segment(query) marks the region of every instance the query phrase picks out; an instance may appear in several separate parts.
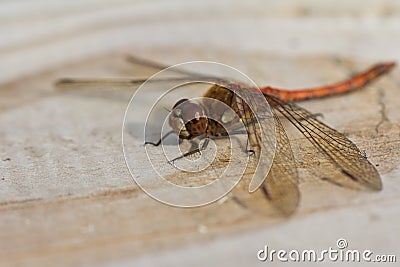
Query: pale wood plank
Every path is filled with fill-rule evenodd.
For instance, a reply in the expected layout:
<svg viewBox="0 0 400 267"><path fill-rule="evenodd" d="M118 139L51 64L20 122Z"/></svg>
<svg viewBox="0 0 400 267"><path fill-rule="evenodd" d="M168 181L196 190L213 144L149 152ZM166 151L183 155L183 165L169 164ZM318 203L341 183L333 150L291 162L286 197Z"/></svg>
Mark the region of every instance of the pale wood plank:
<svg viewBox="0 0 400 267"><path fill-rule="evenodd" d="M103 94L56 92L51 84L58 77L66 76L95 77L127 77L151 75L152 71L129 65L122 58L128 52L172 64L195 59L220 61L239 68L259 83L293 88L314 85L337 80L380 59L400 59L398 32L398 2L355 1L345 6L306 5L307 0L291 6L286 0L263 10L255 6L211 4L218 16L206 15L211 6L194 3L183 6L180 0L169 4L121 1L111 7L106 5L107 1L50 5L45 1L36 2L37 6L20 1L3 3L6 16L2 16L0 51L1 58L0 117L0 166L1 170L0 191L0 265L60 266L114 264L173 265L194 258L198 265L218 265L222 263L234 266L256 263L255 253L266 244L291 248L325 248L344 236L354 248L369 248L381 253L395 253L398 245L399 165L399 74L398 70L366 90L345 96L303 103L307 109L324 114L324 120L336 128L347 133L377 167L383 178L384 190L376 194L339 188L321 181L318 176L321 170L301 163L316 156L297 134L291 133L294 150L300 164L302 201L297 214L287 222L276 215L261 196L249 196L241 187L233 193L249 205L245 209L230 198L225 202L197 210L170 208L152 200L133 183L126 168L121 150L121 122L131 92ZM350 15L363 18L355 21L344 17ZM231 255L243 256L243 262ZM95 11L86 14L92 6ZM388 119L384 120L383 109Z"/></svg>

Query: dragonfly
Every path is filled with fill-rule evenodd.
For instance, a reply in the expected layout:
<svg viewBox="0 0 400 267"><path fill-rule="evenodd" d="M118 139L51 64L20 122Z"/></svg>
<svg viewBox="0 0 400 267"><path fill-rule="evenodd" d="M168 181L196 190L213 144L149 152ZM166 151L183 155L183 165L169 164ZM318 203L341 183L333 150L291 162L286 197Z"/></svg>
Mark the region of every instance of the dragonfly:
<svg viewBox="0 0 400 267"><path fill-rule="evenodd" d="M318 87L290 90L268 86L260 88L262 95L271 107L275 126L276 147L272 165L268 173L259 188L276 209L285 215L292 215L299 204L300 194L298 187L299 176L296 165L296 161L286 132L280 117L286 118L316 148L325 155L329 162L345 176L363 188L374 191L382 190L382 182L378 172L356 145L343 134L319 120L316 115L294 103L302 100L320 98L347 93L361 89L372 83L379 77L389 72L396 66L396 62L382 62L374 65L367 69L339 82ZM178 135L181 140L193 140L197 138L206 138L202 146L193 147L186 153L175 160L200 152L206 148L209 138L217 138L226 136L226 127L233 126L238 122L230 117L224 118L225 110L214 111L212 107L186 99L180 99L175 103L169 116L169 123L172 129L157 142L146 142L147 145L159 146L167 136L174 133ZM210 76L215 82L206 92L203 97L219 100L234 110L246 127L246 133L248 137L248 153L258 156L261 150L265 148L261 138L260 127L257 127L256 116L249 108L246 102L257 96L253 94L255 87L218 77ZM64 88L69 86L102 84L130 84L134 85L142 83L147 79L138 79L122 80L118 83L113 80L63 78L56 82L57 87ZM127 56L127 61L161 70L170 67L164 64L131 56ZM155 82L164 82L172 80L185 81L191 78L205 76L198 73L181 69L173 70L184 77L159 79ZM215 116L220 117L215 120L209 118ZM221 125L220 121L224 121L225 125Z"/></svg>

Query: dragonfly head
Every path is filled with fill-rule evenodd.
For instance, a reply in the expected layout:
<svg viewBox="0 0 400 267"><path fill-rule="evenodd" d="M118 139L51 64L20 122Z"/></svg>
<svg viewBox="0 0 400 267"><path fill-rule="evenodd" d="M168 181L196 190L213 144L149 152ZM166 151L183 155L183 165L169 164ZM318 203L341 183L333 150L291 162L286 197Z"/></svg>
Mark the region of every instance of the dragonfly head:
<svg viewBox="0 0 400 267"><path fill-rule="evenodd" d="M187 99L180 99L173 107L173 109L169 117L169 124L176 134L182 139L192 139L205 133L208 125L208 120L202 107L198 104L191 101Z"/></svg>

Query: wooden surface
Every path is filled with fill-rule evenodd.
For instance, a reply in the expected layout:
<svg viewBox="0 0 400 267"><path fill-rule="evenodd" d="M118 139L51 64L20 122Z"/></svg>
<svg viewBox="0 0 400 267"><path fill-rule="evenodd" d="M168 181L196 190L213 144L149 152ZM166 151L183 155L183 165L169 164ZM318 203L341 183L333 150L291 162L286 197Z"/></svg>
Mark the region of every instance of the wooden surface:
<svg viewBox="0 0 400 267"><path fill-rule="evenodd" d="M184 5L179 1L165 2L115 1L95 1L56 3L45 1L7 1L0 4L0 30L2 37L0 45L0 172L0 266L175 266L190 262L191 266L220 265L238 266L264 264L257 261L256 253L266 245L276 249L324 249L334 246L338 238L346 238L352 249L369 249L377 253L399 255L400 153L400 71L396 70L365 90L344 96L308 101L300 104L313 112L324 114L323 120L344 133L360 147L382 175L384 190L378 193L363 192L338 187L321 180L322 168L304 163L317 156L302 137L289 130L301 177L300 187L302 198L298 212L288 220L275 215L261 195L248 195L241 186L232 193L246 203L246 207L240 206L230 197L218 203L199 209L179 209L163 205L150 198L133 183L124 161L121 144L122 118L132 92L58 92L53 87L53 81L60 77L140 77L151 75L155 71L128 64L123 57L128 53L171 64L192 60L209 60L222 62L240 69L258 83L290 88L306 87L336 81L377 61L399 59L400 5L395 1L352 1L344 6L328 0L325 4L311 4L307 1L275 1L231 4L224 1L206 4L192 2Z"/></svg>

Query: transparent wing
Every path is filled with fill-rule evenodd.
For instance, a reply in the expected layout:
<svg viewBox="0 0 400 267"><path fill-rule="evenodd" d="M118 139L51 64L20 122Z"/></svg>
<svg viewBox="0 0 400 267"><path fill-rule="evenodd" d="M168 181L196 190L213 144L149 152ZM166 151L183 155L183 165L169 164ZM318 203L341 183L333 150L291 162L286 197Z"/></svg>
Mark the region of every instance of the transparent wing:
<svg viewBox="0 0 400 267"><path fill-rule="evenodd" d="M354 143L341 133L323 123L318 120L308 111L293 103L288 103L266 94L266 98L270 104L293 124L310 142L327 156L340 170L344 174L352 180L358 183L367 189L376 190L382 190L382 185L379 174L375 168L360 151Z"/></svg>
<svg viewBox="0 0 400 267"><path fill-rule="evenodd" d="M129 79L119 78L89 79L91 78L63 78L59 79L55 82L55 86L59 89L68 89L68 87L87 86L89 85L92 86L100 85L105 86L128 86L139 85L145 82L157 83L172 82L191 82L196 80L196 78L208 79L213 82L219 82L221 79L215 77L197 76L192 76L190 77L172 77L160 78L148 80L148 78Z"/></svg>
<svg viewBox="0 0 400 267"><path fill-rule="evenodd" d="M261 189L275 208L285 215L291 215L296 209L300 199L300 194L298 188L298 174L295 161L288 137L281 123L277 117L275 117L276 141L276 149L273 164L269 173Z"/></svg>
<svg viewBox="0 0 400 267"><path fill-rule="evenodd" d="M258 163L253 178L250 183L249 188L249 192L254 192L263 184L272 165L276 148L275 121L273 112L270 106L266 101L262 93L254 89L246 88L245 87L241 88L239 84L231 84L236 97L236 107L241 119L246 127L248 132L249 147L252 152L254 152L258 160Z"/></svg>
<svg viewBox="0 0 400 267"><path fill-rule="evenodd" d="M183 82L190 82L199 78L206 79L210 81L219 82L221 81L221 78L214 76L205 75L187 70L176 68L170 68L171 66L153 61L137 57L130 55L126 56L126 61L130 63L136 64L140 66L153 68L157 70L161 70L166 69L172 73L183 75L182 77L171 77L152 79L148 81L148 78L127 79L121 78L98 79L96 78L92 79L88 78L63 78L59 79L54 83L57 89L61 89L67 90L72 88L91 86L128 86L139 85L145 82L157 83L182 81Z"/></svg>

